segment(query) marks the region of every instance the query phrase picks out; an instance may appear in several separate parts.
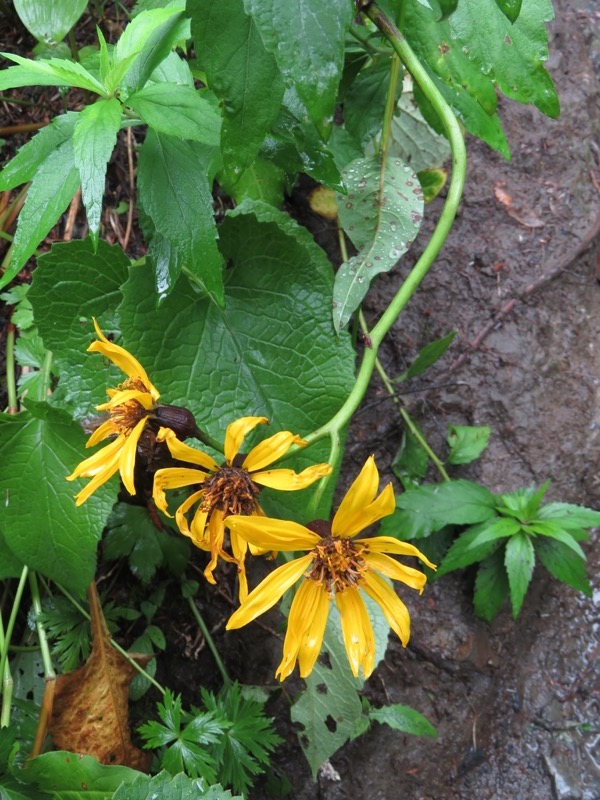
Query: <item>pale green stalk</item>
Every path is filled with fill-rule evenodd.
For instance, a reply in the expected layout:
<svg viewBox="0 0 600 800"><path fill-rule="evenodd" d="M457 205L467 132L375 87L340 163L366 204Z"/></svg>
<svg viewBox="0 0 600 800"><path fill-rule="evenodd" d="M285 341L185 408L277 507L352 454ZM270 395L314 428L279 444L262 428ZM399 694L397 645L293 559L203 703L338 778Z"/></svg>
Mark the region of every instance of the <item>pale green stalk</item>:
<svg viewBox="0 0 600 800"><path fill-rule="evenodd" d="M0 675L5 679L6 675L5 670L8 665L8 652L13 631L20 605L28 573L28 568L24 565L15 595L11 611L5 632L1 638L0 645ZM6 713L10 714L10 705L7 712L3 701L2 716L3 721ZM11 683L11 693L12 691L12 681Z"/></svg>
<svg viewBox="0 0 600 800"><path fill-rule="evenodd" d="M226 685L231 685L232 682L229 676L211 635L197 607L193 597L187 597L188 603L194 617L215 660L217 666L221 674Z"/></svg>

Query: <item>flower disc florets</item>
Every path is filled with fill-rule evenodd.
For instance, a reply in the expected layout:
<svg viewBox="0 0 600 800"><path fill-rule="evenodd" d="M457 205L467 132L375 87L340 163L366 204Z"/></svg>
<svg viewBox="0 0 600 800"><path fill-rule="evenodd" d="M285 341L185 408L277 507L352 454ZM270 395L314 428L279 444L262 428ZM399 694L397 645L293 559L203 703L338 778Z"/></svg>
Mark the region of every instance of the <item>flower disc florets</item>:
<svg viewBox="0 0 600 800"><path fill-rule="evenodd" d="M209 514L216 509L221 511L224 519L229 516L235 514L250 515L256 513L257 505L255 500L261 489L256 485L247 471L238 467L223 466L219 470L204 481L204 491L201 502L201 510Z"/></svg>
<svg viewBox="0 0 600 800"><path fill-rule="evenodd" d="M360 584L362 577L368 566L363 557L365 547L349 539L330 536L318 543L313 550L313 566L307 577L323 586L329 594L341 592L350 587L356 588Z"/></svg>
<svg viewBox="0 0 600 800"><path fill-rule="evenodd" d="M110 409L110 418L117 434L126 434L131 430L143 419L148 416L150 412L136 399L130 399ZM118 391L136 390L140 392L149 392L149 390L141 380L134 378L125 381L118 386Z"/></svg>

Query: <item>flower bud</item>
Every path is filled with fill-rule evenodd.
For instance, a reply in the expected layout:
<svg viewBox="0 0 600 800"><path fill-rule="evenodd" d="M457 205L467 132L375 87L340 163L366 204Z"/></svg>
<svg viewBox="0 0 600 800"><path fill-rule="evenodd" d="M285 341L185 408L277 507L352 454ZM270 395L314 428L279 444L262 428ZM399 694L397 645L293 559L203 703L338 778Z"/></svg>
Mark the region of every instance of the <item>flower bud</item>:
<svg viewBox="0 0 600 800"><path fill-rule="evenodd" d="M200 432L197 426L194 415L186 408L173 405L158 405L154 410L153 416L161 426L173 430L178 438L182 441L191 437L200 438Z"/></svg>

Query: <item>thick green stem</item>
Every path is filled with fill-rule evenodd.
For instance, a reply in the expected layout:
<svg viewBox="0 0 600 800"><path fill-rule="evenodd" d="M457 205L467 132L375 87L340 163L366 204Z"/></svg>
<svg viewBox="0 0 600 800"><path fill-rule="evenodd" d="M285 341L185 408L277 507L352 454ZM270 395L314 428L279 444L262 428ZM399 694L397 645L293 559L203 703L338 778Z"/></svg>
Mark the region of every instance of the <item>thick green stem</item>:
<svg viewBox="0 0 600 800"><path fill-rule="evenodd" d="M232 682L229 676L211 635L197 607L193 597L188 597L188 604L196 621L215 660L217 666L221 674L226 685L230 685Z"/></svg>
<svg viewBox="0 0 600 800"><path fill-rule="evenodd" d="M40 371L41 375L41 384L42 386L41 395L44 399L50 392L51 380L52 352L50 351L46 351L43 363Z"/></svg>
<svg viewBox="0 0 600 800"><path fill-rule="evenodd" d="M8 413L14 415L18 413L18 409L16 387L14 350L15 343L16 329L15 325L10 321L7 326L6 351L6 377L8 404Z"/></svg>
<svg viewBox="0 0 600 800"><path fill-rule="evenodd" d="M402 74L401 63L398 56L395 52L392 57L389 82L386 100L381 140L379 150L381 158L385 161L387 155L391 133L392 123L397 104L396 97L398 91L398 87Z"/></svg>
<svg viewBox="0 0 600 800"><path fill-rule="evenodd" d="M3 639L1 643L0 664L0 676L5 676L5 669L7 665L8 651L10 643L21 601L28 573L28 568L24 565L14 599L13 604Z"/></svg>
<svg viewBox="0 0 600 800"><path fill-rule="evenodd" d="M42 607L36 573L32 571L29 576L29 582L33 609L35 617L35 621L44 670L46 680L51 680L57 678L53 667L51 654L45 627L40 621L39 617L42 612Z"/></svg>
<svg viewBox="0 0 600 800"><path fill-rule="evenodd" d="M349 422L364 397L377 360L377 353L382 341L416 290L435 260L452 226L461 197L466 173L466 154L463 137L458 121L431 79L402 35L374 3L366 9L366 13L386 37L439 116L450 143L452 154L452 176L446 201L436 227L423 253L380 319L367 337L365 351L355 384L345 403L329 422L304 438L311 444L344 428Z"/></svg>
<svg viewBox="0 0 600 800"><path fill-rule="evenodd" d="M0 712L0 728L8 727L10 723L11 706L12 702L13 682L11 671L7 660L4 667L4 672L2 676L2 704ZM0 616L0 650L4 652L5 646L7 651L9 646L6 642L4 628L1 615Z"/></svg>

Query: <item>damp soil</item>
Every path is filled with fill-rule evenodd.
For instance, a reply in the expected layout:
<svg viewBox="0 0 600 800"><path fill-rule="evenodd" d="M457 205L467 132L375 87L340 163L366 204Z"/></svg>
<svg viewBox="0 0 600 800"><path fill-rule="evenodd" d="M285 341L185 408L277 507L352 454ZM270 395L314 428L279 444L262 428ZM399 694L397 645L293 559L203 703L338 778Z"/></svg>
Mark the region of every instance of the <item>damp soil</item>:
<svg viewBox="0 0 600 800"><path fill-rule="evenodd" d="M598 237L600 214L600 9L595 0L558 0L551 30L550 69L561 96L562 118L550 121L535 110L501 99L501 114L512 151L510 163L476 140L468 140L469 166L467 182L457 221L434 267L382 347L381 358L390 376L404 371L425 344L455 329L459 335L438 366L407 386L402 399L434 448L443 455L447 424L488 425L494 430L488 450L474 465L453 468L452 476L470 478L498 493L552 478L548 498L600 508L598 449L600 442L600 299ZM284 742L274 757L272 779L259 781L249 800L273 798L276 780L296 800L392 800L600 800L600 546L596 535L586 547L595 595L587 599L537 569L522 612L516 621L506 608L491 625L475 619L472 606L472 575L455 573L429 585L422 597L401 593L412 614L412 639L406 650L392 637L386 655L364 689L372 704L405 703L424 713L440 731L437 739L417 739L378 725L337 753L313 781L289 718L289 704L302 685L293 679L272 694L269 708ZM273 687L283 639L277 610L232 636L223 629L234 603L233 575L226 574L211 593L201 581L198 602L232 676L244 682ZM199 685L218 691L221 681L211 656L186 607L171 592L154 620L167 634L169 659L159 659L157 678L183 694L184 704L197 703ZM382 474L387 475L402 438L402 420L376 378L349 434L343 473L353 477L373 451ZM441 199L430 206L421 236L400 268L380 277L365 303L365 313L372 323L382 313L431 231L441 207ZM128 194L124 151L118 151L113 166L115 205ZM333 233L314 217L309 226L331 248L335 248ZM153 712L154 699L150 693L132 712L140 721ZM292 197L298 216L307 218L305 190ZM257 560L253 583L268 569ZM144 247L134 236L129 250ZM26 54L33 43L22 40Z"/></svg>

